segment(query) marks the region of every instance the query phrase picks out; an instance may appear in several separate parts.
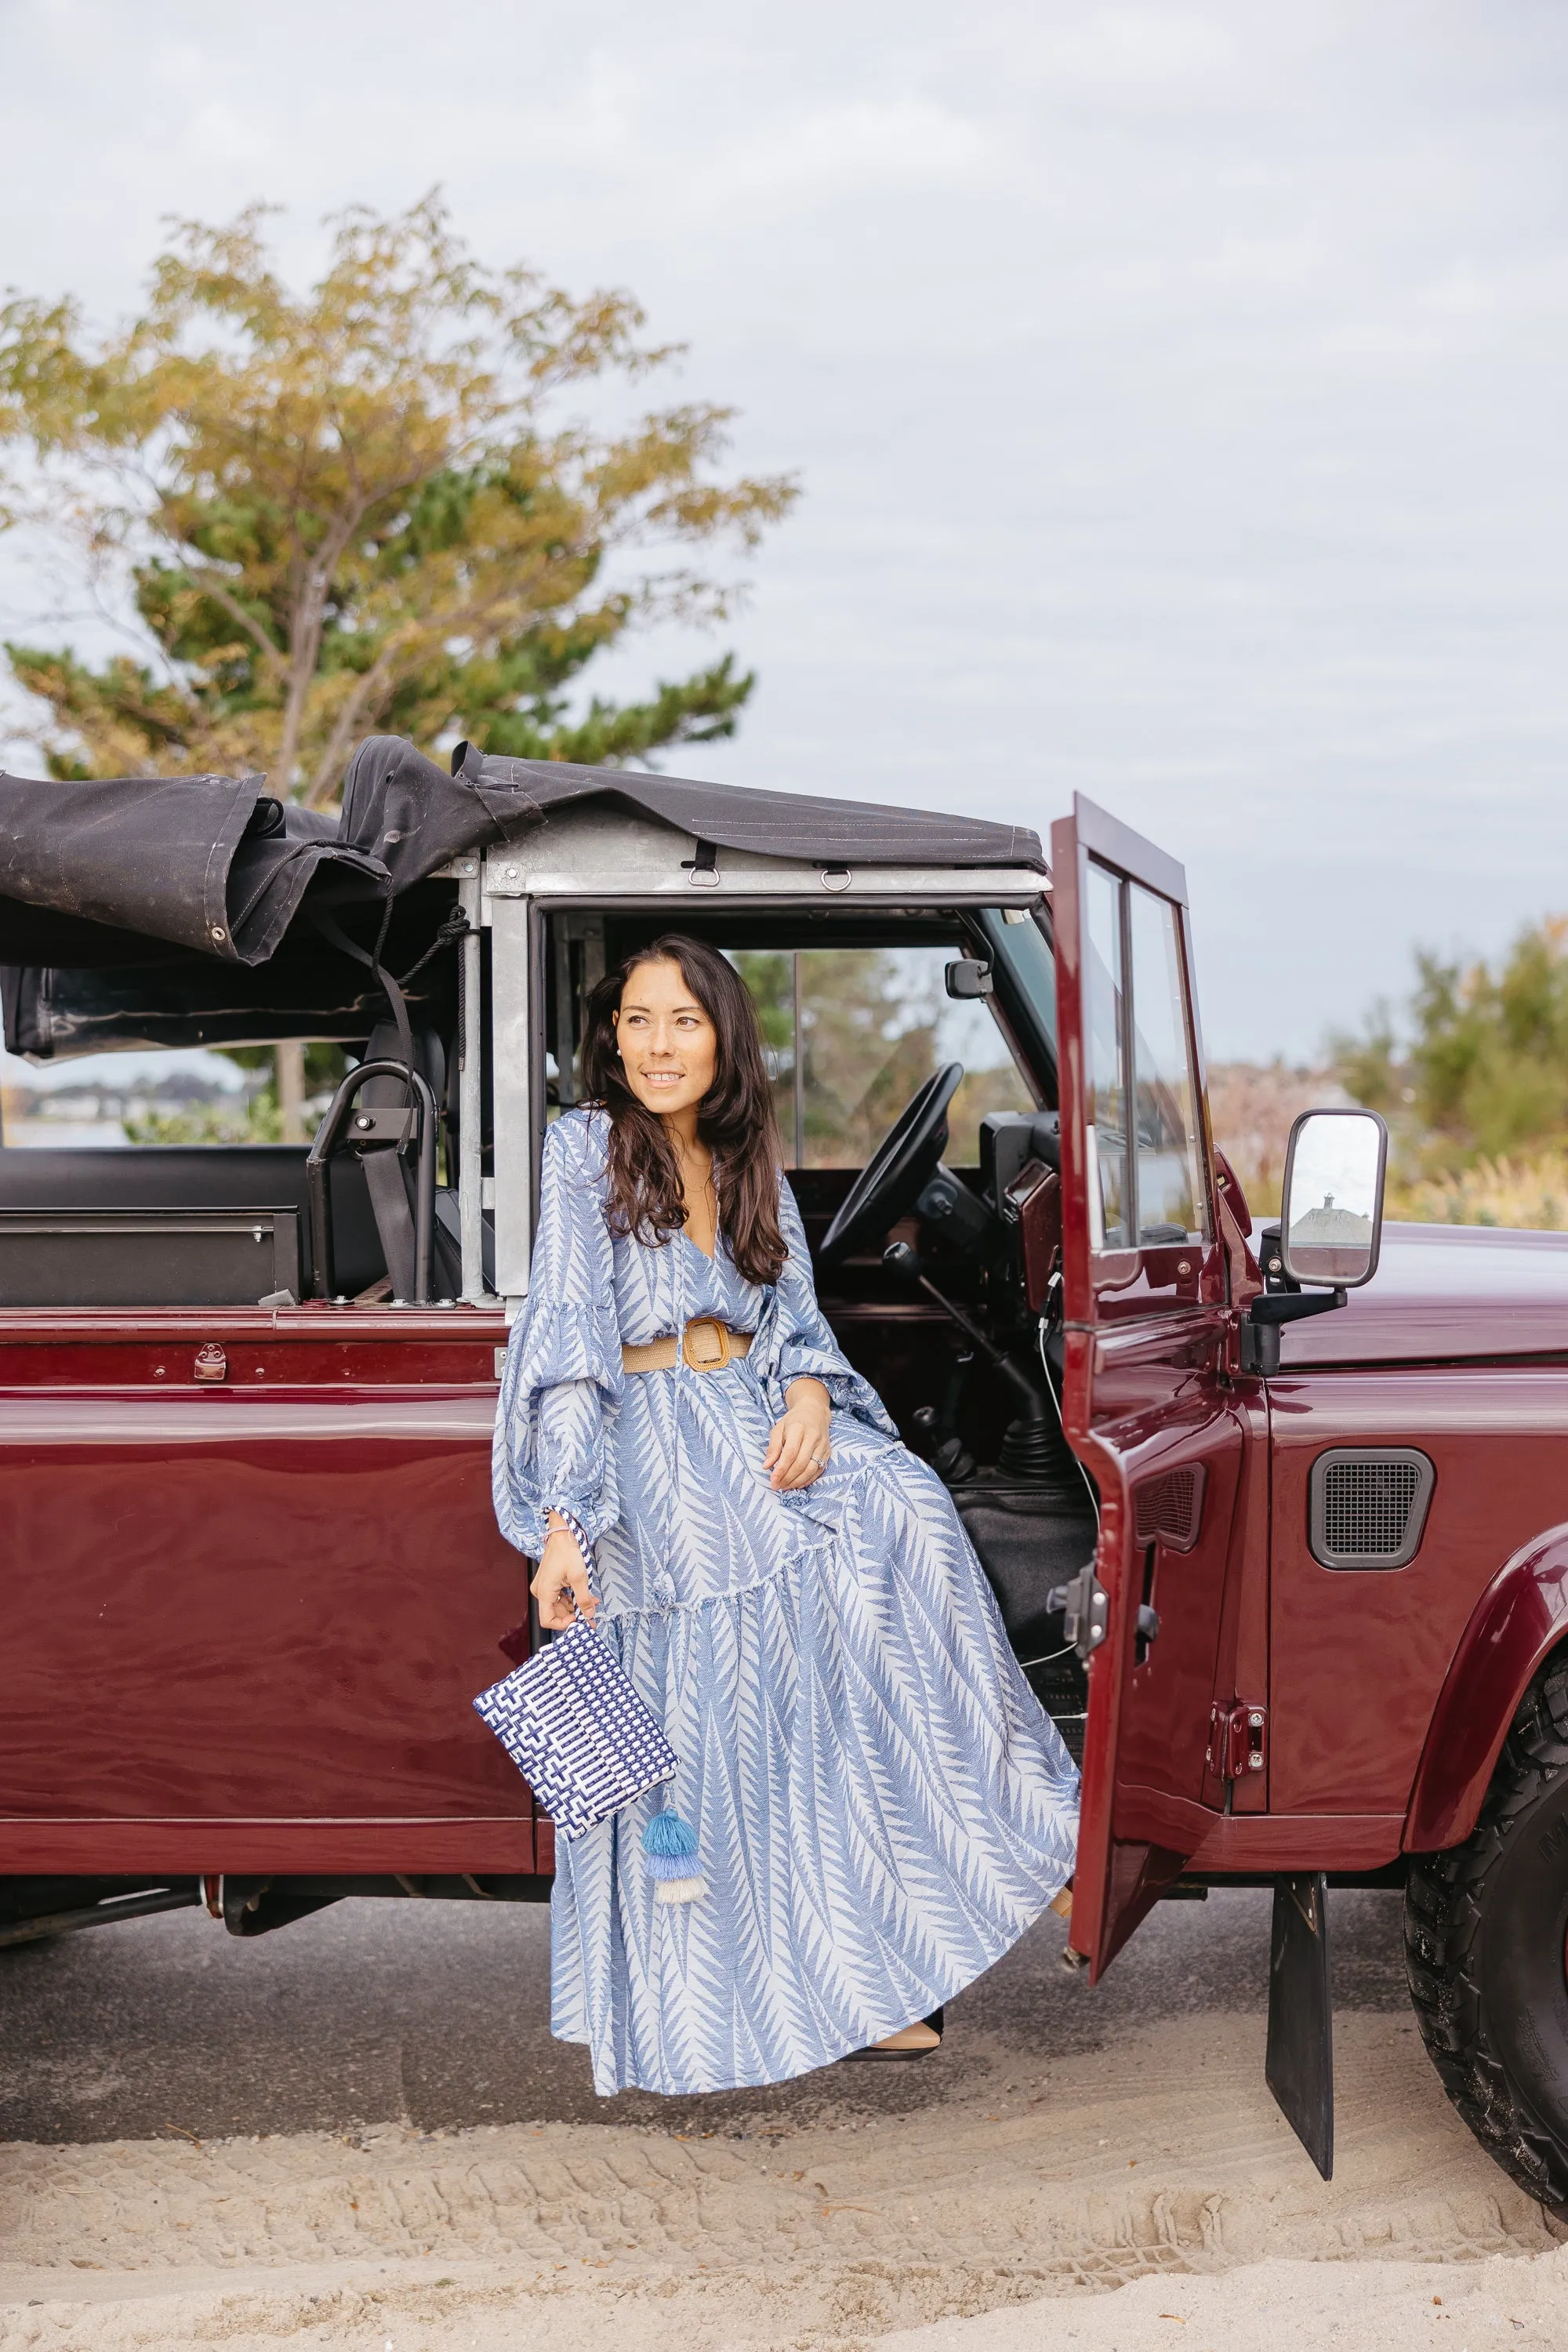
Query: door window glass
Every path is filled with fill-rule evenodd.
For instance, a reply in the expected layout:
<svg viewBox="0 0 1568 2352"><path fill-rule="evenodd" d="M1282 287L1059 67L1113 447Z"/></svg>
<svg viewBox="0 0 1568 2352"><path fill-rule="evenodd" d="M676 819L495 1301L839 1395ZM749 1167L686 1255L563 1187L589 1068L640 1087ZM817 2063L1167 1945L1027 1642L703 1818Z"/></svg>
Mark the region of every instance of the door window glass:
<svg viewBox="0 0 1568 2352"><path fill-rule="evenodd" d="M959 940L942 946L733 951L731 956L757 1006L786 1166L811 1168L861 1168L925 1079L945 1062L961 1062L966 1073L950 1108L947 1160L953 1166L977 1165L979 1120L988 1111L1027 1111L1037 1107L985 1000L950 1000L944 986L945 966L966 950Z"/></svg>
<svg viewBox="0 0 1568 2352"><path fill-rule="evenodd" d="M1125 1037L1120 882L1105 869L1090 862L1088 871L1087 948L1084 981L1089 1092L1089 1206L1095 1247L1114 1249L1131 1245L1127 1192Z"/></svg>
<svg viewBox="0 0 1568 2352"><path fill-rule="evenodd" d="M1184 998L1182 949L1175 906L1133 882L1129 883L1136 1156L1135 1198L1139 1244L1152 1245L1207 1237L1206 1189L1203 1183L1193 1064Z"/></svg>

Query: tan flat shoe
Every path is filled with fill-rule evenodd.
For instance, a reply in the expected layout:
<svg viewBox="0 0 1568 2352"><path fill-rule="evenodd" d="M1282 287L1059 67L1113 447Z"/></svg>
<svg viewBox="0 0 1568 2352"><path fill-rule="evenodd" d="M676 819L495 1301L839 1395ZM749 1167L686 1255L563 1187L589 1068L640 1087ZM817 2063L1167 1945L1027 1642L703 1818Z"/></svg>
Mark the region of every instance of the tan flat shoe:
<svg viewBox="0 0 1568 2352"><path fill-rule="evenodd" d="M942 2034L923 2021L917 2021L869 2046L872 2051L897 2055L911 2055L921 2054L941 2045Z"/></svg>
<svg viewBox="0 0 1568 2352"><path fill-rule="evenodd" d="M1068 1929L1068 1940L1058 1957L1060 1965L1070 1972L1077 1972L1088 1965L1085 1957L1075 1950L1070 1942L1073 1908L1073 1883L1070 1879L1048 1905L1049 1911L1063 1920Z"/></svg>
<svg viewBox="0 0 1568 2352"><path fill-rule="evenodd" d="M928 2054L941 2046L942 2036L942 2011L939 2009L930 2020L914 2021L892 2034L846 2056L857 2060L914 2060Z"/></svg>

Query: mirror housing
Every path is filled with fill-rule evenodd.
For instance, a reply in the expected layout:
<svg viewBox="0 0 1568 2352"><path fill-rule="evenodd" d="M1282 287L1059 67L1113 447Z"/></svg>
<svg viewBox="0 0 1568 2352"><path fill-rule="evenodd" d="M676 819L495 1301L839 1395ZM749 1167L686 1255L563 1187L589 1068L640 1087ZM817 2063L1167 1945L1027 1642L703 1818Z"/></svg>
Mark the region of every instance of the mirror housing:
<svg viewBox="0 0 1568 2352"><path fill-rule="evenodd" d="M1366 1285L1376 1272L1380 1249L1388 1141L1386 1124L1376 1112L1354 1107L1305 1112L1292 1123L1282 1184L1280 1228L1282 1266L1294 1284L1329 1286L1340 1292Z"/></svg>
<svg viewBox="0 0 1568 2352"><path fill-rule="evenodd" d="M1304 1113L1292 1124L1281 1191L1280 1265L1291 1289L1269 1291L1251 1301L1239 1328L1239 1366L1242 1371L1269 1378L1280 1369L1280 1334L1282 1326L1344 1307L1348 1289L1363 1286L1376 1272L1380 1247L1387 1153L1387 1127L1376 1112L1348 1107Z"/></svg>
<svg viewBox="0 0 1568 2352"><path fill-rule="evenodd" d="M990 963L976 958L967 957L947 963L944 972L945 992L951 999L963 1001L990 997L994 992L994 978Z"/></svg>

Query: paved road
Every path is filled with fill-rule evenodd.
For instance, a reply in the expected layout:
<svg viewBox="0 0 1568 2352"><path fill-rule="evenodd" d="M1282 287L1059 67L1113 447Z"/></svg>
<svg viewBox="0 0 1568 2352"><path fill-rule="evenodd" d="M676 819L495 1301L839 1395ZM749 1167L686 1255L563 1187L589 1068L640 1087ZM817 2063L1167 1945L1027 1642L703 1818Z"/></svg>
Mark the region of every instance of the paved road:
<svg viewBox="0 0 1568 2352"><path fill-rule="evenodd" d="M1058 1966L1062 1929L1047 1919L950 2010L943 2051L914 2065L842 2064L778 2088L685 2103L630 2095L607 2104L595 2100L584 2053L551 2041L547 2019L548 1914L541 1907L353 1901L255 1941L237 1941L202 1913L175 1914L0 1954L0 2138L57 2143L153 2137L173 2130L209 2137L353 2127L405 2117L422 2130L525 2121L599 2119L747 2137L773 2126L920 2112L1064 2053L1098 2049L1145 2023L1195 2013L1256 2013L1266 2005L1269 1896L1248 1890L1160 1906L1096 1991ZM1331 1897L1337 2007L1399 2011L1405 2005L1397 1895L1338 1892Z"/></svg>

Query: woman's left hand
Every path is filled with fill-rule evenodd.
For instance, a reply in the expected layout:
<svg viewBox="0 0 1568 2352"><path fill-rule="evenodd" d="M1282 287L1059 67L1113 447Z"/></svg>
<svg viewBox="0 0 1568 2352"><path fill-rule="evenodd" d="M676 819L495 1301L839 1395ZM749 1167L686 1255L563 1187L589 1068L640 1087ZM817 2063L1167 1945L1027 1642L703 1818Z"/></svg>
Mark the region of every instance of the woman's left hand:
<svg viewBox="0 0 1568 2352"><path fill-rule="evenodd" d="M793 1381L786 1392L787 1411L771 1430L763 1467L771 1473L770 1485L776 1490L798 1489L813 1484L822 1474L830 1456L830 1400L823 1383L808 1377Z"/></svg>

